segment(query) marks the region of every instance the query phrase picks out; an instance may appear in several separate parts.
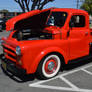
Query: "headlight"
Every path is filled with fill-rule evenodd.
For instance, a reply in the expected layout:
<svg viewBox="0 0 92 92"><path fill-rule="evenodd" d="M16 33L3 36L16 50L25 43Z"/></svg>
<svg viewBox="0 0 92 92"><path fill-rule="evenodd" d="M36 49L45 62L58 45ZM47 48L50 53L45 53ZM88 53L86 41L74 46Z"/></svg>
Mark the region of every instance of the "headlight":
<svg viewBox="0 0 92 92"><path fill-rule="evenodd" d="M17 55L21 55L21 49L18 45L16 48L16 53Z"/></svg>

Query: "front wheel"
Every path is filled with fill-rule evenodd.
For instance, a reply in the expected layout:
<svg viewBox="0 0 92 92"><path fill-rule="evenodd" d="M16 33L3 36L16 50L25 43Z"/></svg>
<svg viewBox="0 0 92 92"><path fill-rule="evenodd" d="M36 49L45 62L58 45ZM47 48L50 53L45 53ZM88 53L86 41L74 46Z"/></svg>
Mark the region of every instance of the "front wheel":
<svg viewBox="0 0 92 92"><path fill-rule="evenodd" d="M37 71L38 78L39 77L42 79L48 79L53 77L57 75L59 71L61 66L61 62L59 56L57 55L52 54L47 56L43 59L42 60L39 65Z"/></svg>

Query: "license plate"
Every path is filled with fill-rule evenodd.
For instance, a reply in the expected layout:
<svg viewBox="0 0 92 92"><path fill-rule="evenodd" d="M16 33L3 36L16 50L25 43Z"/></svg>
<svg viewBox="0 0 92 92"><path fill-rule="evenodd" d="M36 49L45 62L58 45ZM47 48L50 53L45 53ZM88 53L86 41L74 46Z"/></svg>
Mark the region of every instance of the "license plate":
<svg viewBox="0 0 92 92"><path fill-rule="evenodd" d="M3 66L4 70L7 70L6 65L6 63L4 62L2 62L2 68Z"/></svg>

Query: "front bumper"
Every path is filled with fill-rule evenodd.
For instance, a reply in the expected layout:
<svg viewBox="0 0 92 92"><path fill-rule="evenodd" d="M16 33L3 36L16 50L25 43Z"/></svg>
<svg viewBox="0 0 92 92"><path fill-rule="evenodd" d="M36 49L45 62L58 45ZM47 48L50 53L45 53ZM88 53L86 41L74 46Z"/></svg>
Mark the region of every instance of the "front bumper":
<svg viewBox="0 0 92 92"><path fill-rule="evenodd" d="M26 70L19 67L15 64L15 62L10 61L3 56L5 55L2 55L1 58L1 62L2 68L6 71L11 73L17 76L24 75L26 75Z"/></svg>

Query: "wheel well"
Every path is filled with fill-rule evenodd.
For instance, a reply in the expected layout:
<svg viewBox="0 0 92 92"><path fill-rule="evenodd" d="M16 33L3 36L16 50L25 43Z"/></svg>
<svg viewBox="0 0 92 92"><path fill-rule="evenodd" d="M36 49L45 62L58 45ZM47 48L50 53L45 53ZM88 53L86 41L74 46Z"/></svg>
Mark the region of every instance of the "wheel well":
<svg viewBox="0 0 92 92"><path fill-rule="evenodd" d="M61 61L62 65L65 65L65 61L63 55L58 52L50 52L52 53L48 53L44 58L48 56L49 55L53 54L58 55L60 59L62 62Z"/></svg>
<svg viewBox="0 0 92 92"><path fill-rule="evenodd" d="M47 55L44 56L43 58L40 60L43 61L45 57L46 58L48 56L52 54L58 55L61 61L62 67L61 67L61 71L63 71L65 66L65 61L64 58L62 54L60 54L59 52L52 52L47 54ZM42 62L39 62L38 66L39 66L40 63ZM38 69L36 71L37 72ZM38 68L38 67L37 67Z"/></svg>
<svg viewBox="0 0 92 92"><path fill-rule="evenodd" d="M49 55L51 55L55 56L56 55L60 58L61 64L62 67L59 67L59 69L61 70L57 71L57 75L59 71L63 71L64 67L63 68L64 63L65 65L64 58L60 53L56 52L53 52L49 53L44 56L39 64L35 73L37 77L37 78L41 79L39 78L46 79L46 76L41 72L43 72L42 69L43 62L46 57L47 59ZM60 66L60 63L59 64ZM45 70L44 69L44 71L45 71ZM54 74L54 76L55 76L55 75ZM48 76L48 78L49 78L49 77Z"/></svg>

